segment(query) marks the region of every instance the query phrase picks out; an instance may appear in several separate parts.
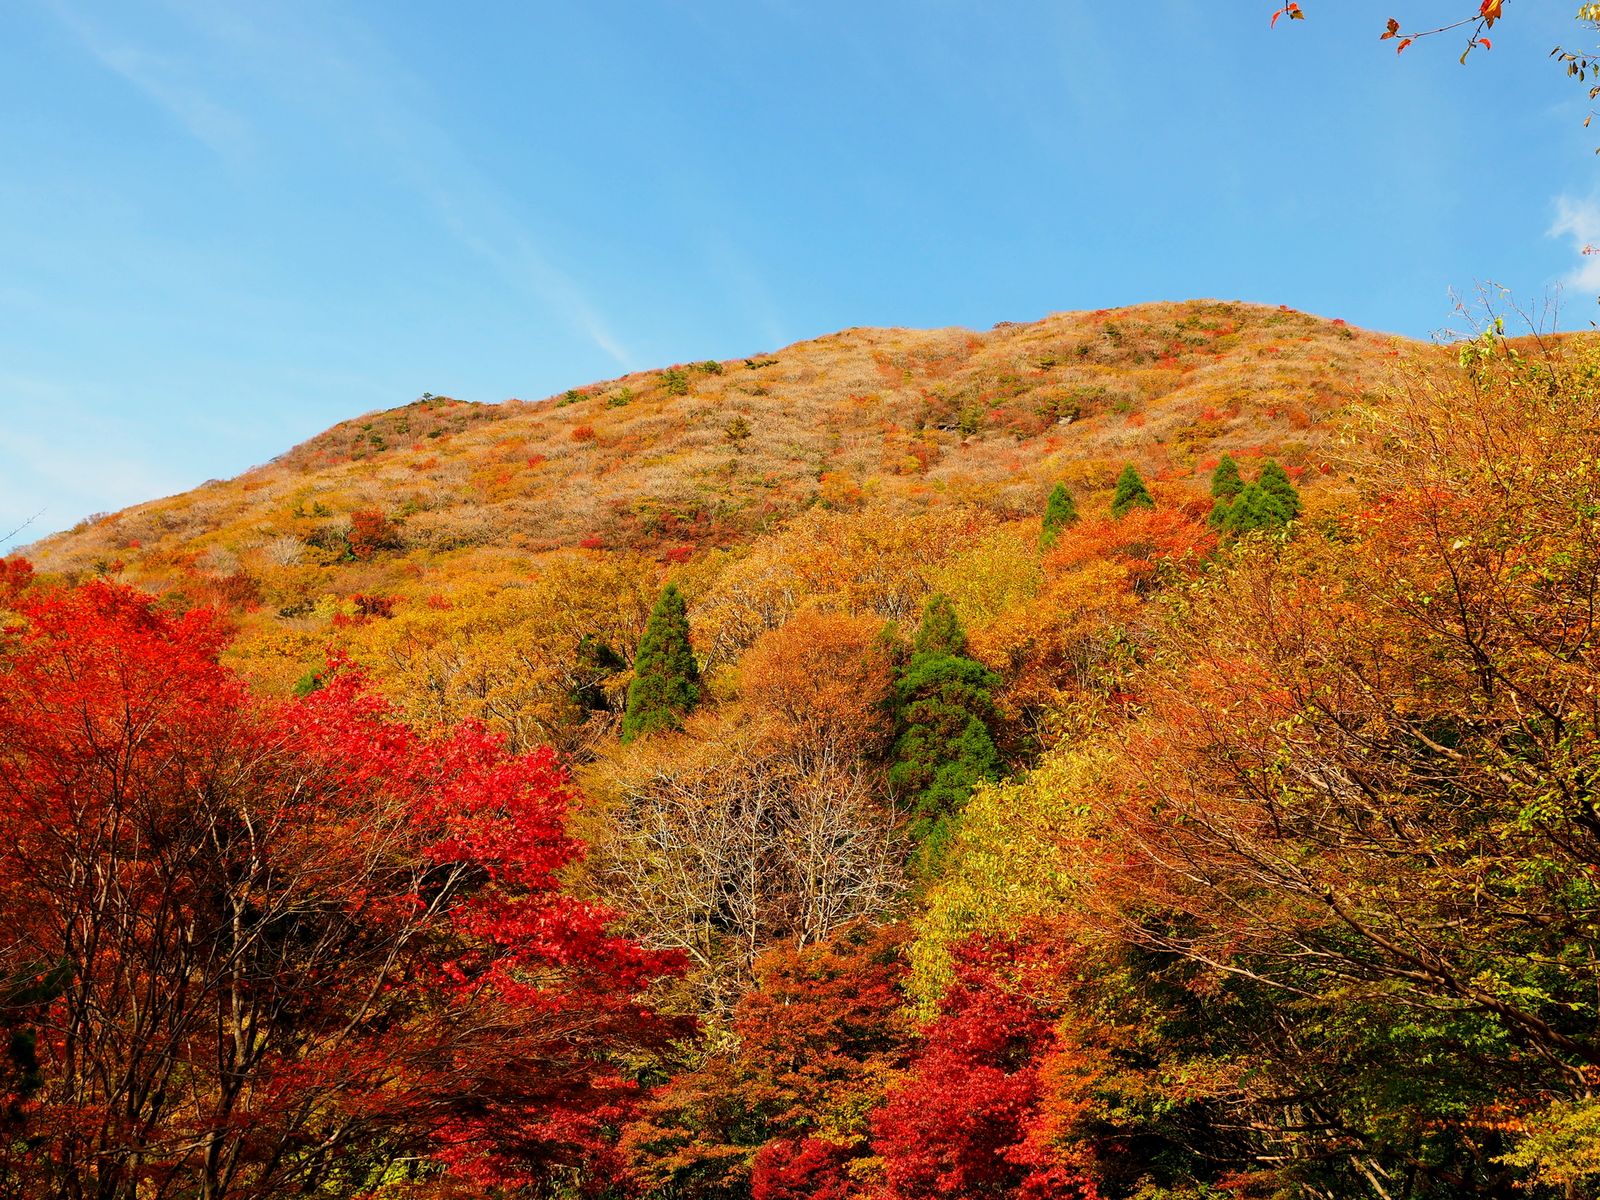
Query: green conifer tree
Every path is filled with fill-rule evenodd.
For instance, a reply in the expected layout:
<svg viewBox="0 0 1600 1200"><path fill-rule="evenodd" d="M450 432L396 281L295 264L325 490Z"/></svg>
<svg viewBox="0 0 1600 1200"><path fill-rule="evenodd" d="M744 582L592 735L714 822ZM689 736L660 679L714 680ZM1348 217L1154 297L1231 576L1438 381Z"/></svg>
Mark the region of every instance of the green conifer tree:
<svg viewBox="0 0 1600 1200"><path fill-rule="evenodd" d="M1233 537L1259 530L1282 528L1292 518L1278 497L1266 490L1258 480L1248 485L1233 502L1220 524L1221 531Z"/></svg>
<svg viewBox="0 0 1600 1200"><path fill-rule="evenodd" d="M591 632L581 637L577 646L572 674L573 682L568 694L573 703L586 712L608 711L612 703L605 691L606 681L619 672L626 669L626 660L601 638Z"/></svg>
<svg viewBox="0 0 1600 1200"><path fill-rule="evenodd" d="M1138 506L1153 509L1155 502L1140 475L1133 465L1129 464L1124 469L1117 481L1111 508L1112 515L1117 518L1121 518L1134 507Z"/></svg>
<svg viewBox="0 0 1600 1200"><path fill-rule="evenodd" d="M911 799L916 813L912 832L928 852L963 806L975 783L1001 777L1005 766L988 727L995 717L993 693L1002 680L978 662L964 656L966 636L947 597L936 595L928 601L914 644L914 653L899 674L894 695L901 731L895 745L888 780L895 789Z"/></svg>
<svg viewBox="0 0 1600 1200"><path fill-rule="evenodd" d="M1048 498L1042 521L1041 546L1047 548L1055 544L1061 530L1070 526L1079 519L1074 499L1064 483L1057 483Z"/></svg>
<svg viewBox="0 0 1600 1200"><path fill-rule="evenodd" d="M935 593L926 602L921 622L913 640L913 650L916 655L932 653L960 656L966 652L966 638L964 629L949 597L942 593Z"/></svg>
<svg viewBox="0 0 1600 1200"><path fill-rule="evenodd" d="M1222 501L1231 501L1243 491L1245 486L1239 471L1238 465L1231 455L1225 453L1211 476L1210 492L1213 497Z"/></svg>
<svg viewBox="0 0 1600 1200"><path fill-rule="evenodd" d="M1280 507L1286 514L1286 520L1296 519L1302 511L1302 503L1298 492L1284 469L1274 460L1269 460L1263 468L1257 482L1262 489L1277 500Z"/></svg>
<svg viewBox="0 0 1600 1200"><path fill-rule="evenodd" d="M628 688L620 739L626 743L639 735L680 728L680 718L695 708L701 696L698 669L692 651L685 603L675 584L666 585L649 618L634 660L635 676Z"/></svg>

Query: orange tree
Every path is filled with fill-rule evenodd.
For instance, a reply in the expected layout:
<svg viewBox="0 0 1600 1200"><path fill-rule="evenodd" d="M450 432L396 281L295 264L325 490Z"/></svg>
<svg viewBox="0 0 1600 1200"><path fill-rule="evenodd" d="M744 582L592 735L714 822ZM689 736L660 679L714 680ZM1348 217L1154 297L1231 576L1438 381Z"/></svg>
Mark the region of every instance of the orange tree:
<svg viewBox="0 0 1600 1200"><path fill-rule="evenodd" d="M1124 863L1109 871L1097 900L1135 943L1159 955L1178 955L1266 993L1282 1036L1261 1054L1283 1076L1324 1081L1295 1090L1328 1172L1342 1172L1347 1186L1376 1168L1411 1173L1417 1195L1491 1194L1517 1177L1515 1163L1548 1182L1596 1153L1589 1094L1600 1065L1592 1018L1600 977L1600 813L1594 789L1600 774L1600 398L1600 360L1591 346L1516 347L1492 333L1463 347L1457 376L1424 378L1374 412L1365 509L1293 543L1248 538L1226 565L1189 590L1141 682L1142 718L1126 732L1124 792L1113 823ZM1546 1139L1517 1158L1516 1136L1532 1130Z"/></svg>

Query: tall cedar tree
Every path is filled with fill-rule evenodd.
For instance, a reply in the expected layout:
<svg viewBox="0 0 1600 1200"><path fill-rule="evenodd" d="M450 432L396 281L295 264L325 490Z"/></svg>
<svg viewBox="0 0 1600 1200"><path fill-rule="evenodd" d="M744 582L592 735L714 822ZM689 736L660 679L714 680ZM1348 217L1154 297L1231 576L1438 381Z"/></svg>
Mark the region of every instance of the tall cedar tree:
<svg viewBox="0 0 1600 1200"><path fill-rule="evenodd" d="M1236 462L1231 455L1224 454L1211 476L1210 492L1215 500L1207 524L1214 529L1221 529L1226 521L1230 510L1237 497L1243 492L1245 485Z"/></svg>
<svg viewBox="0 0 1600 1200"><path fill-rule="evenodd" d="M1042 521L1041 546L1048 548L1054 545L1061 530L1077 523L1078 515L1074 499L1064 484L1057 483L1048 498Z"/></svg>
<svg viewBox="0 0 1600 1200"><path fill-rule="evenodd" d="M967 642L964 629L949 597L942 593L936 593L926 602L921 622L913 640L914 654L940 654L958 656L966 654Z"/></svg>
<svg viewBox="0 0 1600 1200"><path fill-rule="evenodd" d="M1151 509L1155 509L1155 502L1139 473L1133 465L1129 464L1124 469L1117 480L1111 508L1113 517L1121 518L1136 506Z"/></svg>
<svg viewBox="0 0 1600 1200"><path fill-rule="evenodd" d="M666 585L651 614L634 660L635 676L628 689L625 711L621 727L621 741L628 742L643 734L680 728L680 718L696 708L701 696L698 668L691 647L685 602L675 584Z"/></svg>
<svg viewBox="0 0 1600 1200"><path fill-rule="evenodd" d="M977 783L1002 777L1005 767L988 728L995 715L993 693L1002 680L982 664L964 656L966 636L948 598L937 594L928 601L914 644L914 653L897 680L895 694L901 729L887 778L896 789L911 796L917 814L912 833L936 856L936 843Z"/></svg>

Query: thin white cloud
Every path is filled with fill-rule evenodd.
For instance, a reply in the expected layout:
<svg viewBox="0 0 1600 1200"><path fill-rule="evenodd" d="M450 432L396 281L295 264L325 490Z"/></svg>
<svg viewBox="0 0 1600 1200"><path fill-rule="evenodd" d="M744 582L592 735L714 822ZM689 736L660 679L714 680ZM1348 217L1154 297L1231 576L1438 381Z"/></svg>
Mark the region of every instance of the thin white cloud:
<svg viewBox="0 0 1600 1200"><path fill-rule="evenodd" d="M554 314L625 370L635 365L620 337L575 279L555 265L517 216L508 198L410 98L428 95L426 83L393 61L370 28L315 8L294 11L269 28L274 12L168 0L165 10L210 45L207 61L227 63L230 88L247 72L282 105L296 107L346 143L382 152L393 172L431 212L443 231L517 290ZM85 19L67 0L47 0L48 5L89 54L169 112L190 134L226 158L238 158L249 139L249 125L206 91L202 71L171 56L156 54Z"/></svg>
<svg viewBox="0 0 1600 1200"><path fill-rule="evenodd" d="M1568 237L1579 260L1562 280L1567 286L1600 293L1600 201L1593 197L1581 200L1564 195L1556 199L1557 217L1548 232L1549 237Z"/></svg>
<svg viewBox="0 0 1600 1200"><path fill-rule="evenodd" d="M380 153L390 169L430 210L444 232L516 289L551 311L625 370L635 365L626 347L578 281L557 266L517 215L510 198L417 103L431 94L429 83L394 60L373 30L349 16L320 8L296 9L273 20L273 9L247 10L185 0L168 0L168 7L221 49L225 48L264 85L277 91L279 103L296 107L343 142Z"/></svg>
<svg viewBox="0 0 1600 1200"><path fill-rule="evenodd" d="M87 19L61 0L53 0L48 6L91 56L128 83L177 121L189 134L223 157L237 158L249 143L249 127L242 118L207 95L188 75L188 69L174 59L121 40Z"/></svg>

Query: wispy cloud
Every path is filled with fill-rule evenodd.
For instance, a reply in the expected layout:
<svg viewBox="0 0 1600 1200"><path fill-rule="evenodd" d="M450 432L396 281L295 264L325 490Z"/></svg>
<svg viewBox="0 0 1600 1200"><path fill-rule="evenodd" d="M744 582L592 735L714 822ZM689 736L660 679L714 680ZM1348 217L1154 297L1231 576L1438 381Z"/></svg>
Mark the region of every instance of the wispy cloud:
<svg viewBox="0 0 1600 1200"><path fill-rule="evenodd" d="M426 81L395 61L372 30L349 17L315 7L286 13L180 0L167 0L166 10L207 47L207 61L227 63L228 88L239 89L247 78L269 94L274 105L302 113L339 142L379 159L388 173L410 190L446 235L517 291L546 310L624 369L635 365L622 340L577 279L556 264L541 239L529 230L510 198L420 106L432 92ZM236 157L249 126L208 91L204 71L109 33L85 19L65 0L47 2L93 57L132 83L181 122L192 135L226 157Z"/></svg>
<svg viewBox="0 0 1600 1200"><path fill-rule="evenodd" d="M1580 200L1564 195L1556 199L1557 217L1548 231L1548 236L1569 238L1578 260L1562 281L1569 286L1600 293L1600 201L1593 197Z"/></svg>
<svg viewBox="0 0 1600 1200"><path fill-rule="evenodd" d="M192 77L192 70L172 56L154 53L146 48L121 39L60 0L51 0L48 7L77 39L86 52L164 110L192 136L225 158L236 158L247 148L250 136L248 124L240 116L208 95Z"/></svg>

